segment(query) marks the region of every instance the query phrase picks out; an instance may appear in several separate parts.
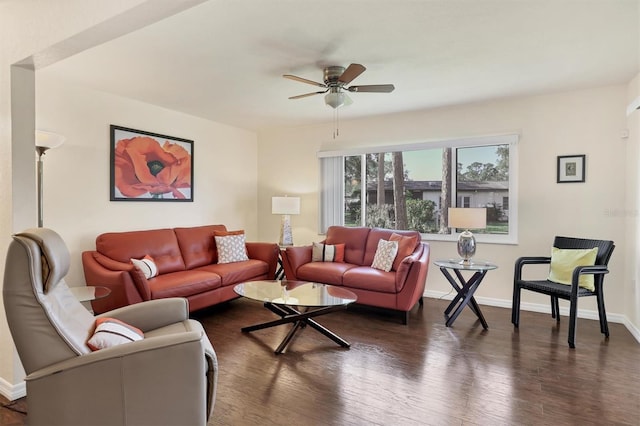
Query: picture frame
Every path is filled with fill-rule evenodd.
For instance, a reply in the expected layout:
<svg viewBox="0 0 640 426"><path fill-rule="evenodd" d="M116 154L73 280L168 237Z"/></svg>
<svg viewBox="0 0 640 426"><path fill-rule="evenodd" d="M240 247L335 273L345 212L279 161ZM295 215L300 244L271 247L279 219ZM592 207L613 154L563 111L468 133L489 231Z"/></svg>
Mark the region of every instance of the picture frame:
<svg viewBox="0 0 640 426"><path fill-rule="evenodd" d="M176 137L114 125L110 125L110 201L193 202L194 198L194 144L193 140Z"/></svg>
<svg viewBox="0 0 640 426"><path fill-rule="evenodd" d="M586 167L586 155L566 155L566 156L557 156L557 183L572 183L585 182Z"/></svg>

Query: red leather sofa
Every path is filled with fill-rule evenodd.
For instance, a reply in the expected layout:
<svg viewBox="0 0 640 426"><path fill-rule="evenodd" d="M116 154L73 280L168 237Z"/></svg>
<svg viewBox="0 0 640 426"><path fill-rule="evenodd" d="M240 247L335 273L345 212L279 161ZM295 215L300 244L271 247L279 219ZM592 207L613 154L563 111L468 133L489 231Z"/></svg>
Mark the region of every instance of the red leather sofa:
<svg viewBox="0 0 640 426"><path fill-rule="evenodd" d="M274 277L277 264L279 247L276 243L256 242L245 242L249 260L231 263L219 264L213 231L227 232L224 224L195 227L108 233L101 234L96 239L96 250L82 252L82 259L86 285L105 286L112 290L109 296L92 302L94 313L102 313L120 307L148 300L172 297L183 297L188 299L190 312L239 297L233 290L235 284L251 280L270 279ZM151 256L157 265L158 275L148 279L131 263L131 259L141 259L147 255Z"/></svg>
<svg viewBox="0 0 640 426"><path fill-rule="evenodd" d="M421 235L415 231L403 231L379 228L330 226L323 243L328 245L345 244L344 262L312 261L312 246L287 247L281 254L286 277L290 280L302 280L342 286L355 293L358 298L356 303L399 311L403 312L403 324L407 323L410 310L419 302L421 306L429 264L430 248L428 243L421 242ZM408 237L414 237L415 245L412 252L402 259L397 258L393 269L388 272L371 267L380 239L389 240L393 233Z"/></svg>

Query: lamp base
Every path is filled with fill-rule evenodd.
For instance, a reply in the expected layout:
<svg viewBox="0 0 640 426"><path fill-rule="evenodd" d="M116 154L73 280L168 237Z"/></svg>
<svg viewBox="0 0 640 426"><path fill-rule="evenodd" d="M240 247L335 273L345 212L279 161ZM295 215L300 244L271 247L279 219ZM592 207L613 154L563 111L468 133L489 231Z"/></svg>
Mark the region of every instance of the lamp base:
<svg viewBox="0 0 640 426"><path fill-rule="evenodd" d="M471 264L471 258L475 255L476 251L476 241L474 235L468 230L466 230L460 234L457 244L457 249L458 253L463 260L459 263L467 264Z"/></svg>
<svg viewBox="0 0 640 426"><path fill-rule="evenodd" d="M282 215L280 234L279 243L280 246L292 246L293 244L292 233L290 219L290 215Z"/></svg>

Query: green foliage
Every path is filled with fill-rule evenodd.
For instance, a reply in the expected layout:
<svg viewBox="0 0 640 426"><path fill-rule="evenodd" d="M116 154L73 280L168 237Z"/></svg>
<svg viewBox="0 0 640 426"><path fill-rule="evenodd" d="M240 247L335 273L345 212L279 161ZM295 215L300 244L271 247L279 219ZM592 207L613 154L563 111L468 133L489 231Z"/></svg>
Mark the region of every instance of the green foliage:
<svg viewBox="0 0 640 426"><path fill-rule="evenodd" d="M408 228L411 230L415 230L422 233L434 232L437 228L437 224L434 218L434 214L437 204L430 200L407 199L406 202L407 212Z"/></svg>
<svg viewBox="0 0 640 426"><path fill-rule="evenodd" d="M457 164L457 172L459 181L475 182L504 181L508 180L509 151L506 145L496 146L497 164L474 162L468 165L466 171L463 171L460 163Z"/></svg>
<svg viewBox="0 0 640 426"><path fill-rule="evenodd" d="M367 205L366 226L373 227L385 228L394 229L395 225L394 209L393 205L387 204L380 206L373 204L369 204L371 205Z"/></svg>

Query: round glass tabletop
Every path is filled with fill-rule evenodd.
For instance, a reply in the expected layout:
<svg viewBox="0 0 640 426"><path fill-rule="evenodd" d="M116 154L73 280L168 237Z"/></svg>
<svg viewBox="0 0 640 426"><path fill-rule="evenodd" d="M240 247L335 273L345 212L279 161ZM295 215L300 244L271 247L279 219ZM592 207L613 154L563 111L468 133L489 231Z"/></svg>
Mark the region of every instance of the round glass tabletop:
<svg viewBox="0 0 640 426"><path fill-rule="evenodd" d="M233 290L240 295L253 300L278 304L297 306L320 307L346 305L355 302L357 297L354 293L341 287L318 283L304 281L270 280L262 280L248 282L236 285Z"/></svg>
<svg viewBox="0 0 640 426"><path fill-rule="evenodd" d="M78 301L89 301L101 299L108 296L111 292L111 289L103 286L83 286L79 287L69 287L69 289L73 295L77 298Z"/></svg>
<svg viewBox="0 0 640 426"><path fill-rule="evenodd" d="M482 271L489 270L497 269L499 267L497 265L486 261L473 259L469 262L464 262L460 259L447 259L445 260L437 260L433 263L439 267L462 270Z"/></svg>

